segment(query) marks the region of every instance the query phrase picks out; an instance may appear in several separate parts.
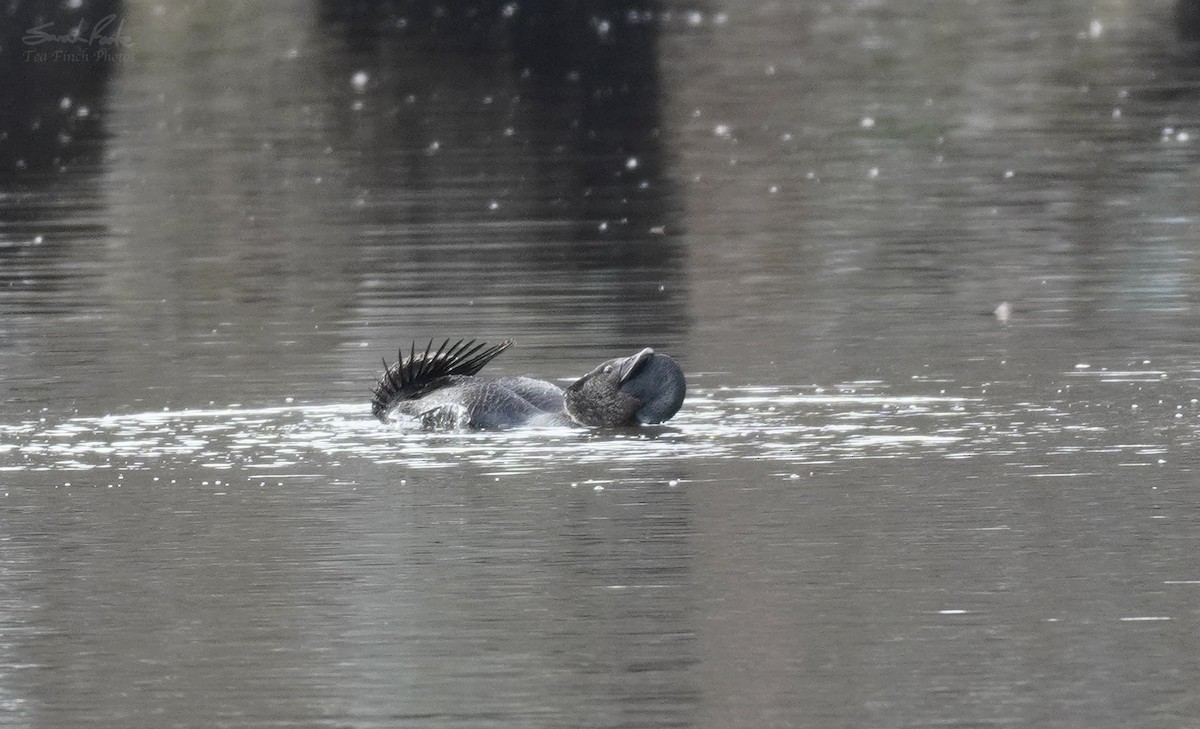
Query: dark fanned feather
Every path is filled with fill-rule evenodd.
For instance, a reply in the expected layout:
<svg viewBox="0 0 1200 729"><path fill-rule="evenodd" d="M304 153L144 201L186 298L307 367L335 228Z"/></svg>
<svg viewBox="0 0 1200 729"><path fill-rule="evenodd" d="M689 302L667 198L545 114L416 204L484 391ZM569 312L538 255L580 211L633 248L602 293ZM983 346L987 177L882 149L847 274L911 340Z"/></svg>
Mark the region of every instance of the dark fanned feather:
<svg viewBox="0 0 1200 729"><path fill-rule="evenodd" d="M448 338L434 352L432 338L423 353L417 353L415 342L411 345L409 355L405 357L402 348L398 354L399 360L391 366L384 360L384 372L373 391L372 413L384 422L389 408L395 401L416 398L440 386L439 379L455 375L468 376L475 375L494 358L512 344L512 340L506 340L499 344L490 347L473 339L469 341L461 339L451 346Z"/></svg>

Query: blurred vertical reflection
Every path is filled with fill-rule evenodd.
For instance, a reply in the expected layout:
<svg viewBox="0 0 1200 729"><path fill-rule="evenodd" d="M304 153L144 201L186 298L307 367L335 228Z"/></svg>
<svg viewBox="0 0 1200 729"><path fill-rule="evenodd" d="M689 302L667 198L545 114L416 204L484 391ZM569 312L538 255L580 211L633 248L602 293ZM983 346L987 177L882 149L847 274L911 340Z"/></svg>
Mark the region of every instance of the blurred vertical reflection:
<svg viewBox="0 0 1200 729"><path fill-rule="evenodd" d="M0 105L0 184L7 188L41 173L61 172L100 161L100 147L94 143L103 137L99 110L117 54L121 53L118 0L106 0L75 6L71 3L25 2L16 1L0 11L0 87L4 103ZM79 41L62 39L75 33Z"/></svg>
<svg viewBox="0 0 1200 729"><path fill-rule="evenodd" d="M1200 42L1200 3L1196 0L1176 0L1175 6L1174 19L1177 35L1180 40L1187 42Z"/></svg>
<svg viewBox="0 0 1200 729"><path fill-rule="evenodd" d="M102 210L102 174L107 136L104 112L110 79L122 49L123 30L119 22L121 2L104 0L85 4L13 1L0 6L0 376L14 391L22 381L39 382L24 393L40 400L53 390L45 380L46 365L36 355L49 349L20 336L21 323L40 315L78 314L92 304L96 272L85 263L110 228ZM62 362L61 352L50 355Z"/></svg>
<svg viewBox="0 0 1200 729"><path fill-rule="evenodd" d="M651 3L346 3L320 2L320 21L344 38L365 103L386 105L389 113L368 123L352 107L343 120L360 152L354 174L363 186L366 247L363 252L365 305L375 315L391 311L397 337L422 332L434 335L460 318L498 334L587 331L586 340L601 347L677 341L687 324L677 197L664 170L656 7ZM465 318L452 302L477 307Z"/></svg>

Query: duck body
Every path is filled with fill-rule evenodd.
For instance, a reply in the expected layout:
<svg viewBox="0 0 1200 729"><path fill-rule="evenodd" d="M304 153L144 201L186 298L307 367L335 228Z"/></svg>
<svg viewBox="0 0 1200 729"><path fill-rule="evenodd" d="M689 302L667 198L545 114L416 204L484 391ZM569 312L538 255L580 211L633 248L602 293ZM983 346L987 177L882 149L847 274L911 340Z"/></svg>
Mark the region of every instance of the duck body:
<svg viewBox="0 0 1200 729"><path fill-rule="evenodd" d="M647 348L629 357L609 360L564 389L548 381L527 377L480 378L477 372L512 343L510 339L492 347L462 340L450 347L448 339L434 352L431 341L423 353L411 346L409 355L386 367L373 393L372 412L384 424L406 420L429 430L458 429L496 429L526 425L614 427L663 422L673 416L682 404L686 389L684 374L674 359Z"/></svg>

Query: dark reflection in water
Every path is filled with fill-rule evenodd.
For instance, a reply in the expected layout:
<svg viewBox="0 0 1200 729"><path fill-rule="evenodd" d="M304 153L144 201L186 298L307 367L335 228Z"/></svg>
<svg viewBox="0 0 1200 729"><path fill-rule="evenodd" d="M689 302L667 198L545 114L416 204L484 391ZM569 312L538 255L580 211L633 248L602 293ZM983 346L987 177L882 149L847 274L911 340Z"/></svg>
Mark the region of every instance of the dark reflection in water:
<svg viewBox="0 0 1200 729"><path fill-rule="evenodd" d="M1200 4L1194 0L1176 0L1174 20L1178 38L1186 42L1195 42L1200 41Z"/></svg>
<svg viewBox="0 0 1200 729"><path fill-rule="evenodd" d="M81 8L62 3L14 2L0 10L0 309L0 392L10 393L2 401L49 401L54 391L54 377L45 377L53 361L81 364L91 359L73 342L47 343L40 334L61 329L46 320L67 317L90 319L97 314L95 290L100 276L85 260L106 241L112 224L99 174L106 147L106 96L121 46L44 40L44 34L58 37L78 28L84 38L121 37L116 28L97 30L93 24L105 18L120 18L121 3L104 1ZM19 409L0 404L0 413Z"/></svg>
<svg viewBox="0 0 1200 729"><path fill-rule="evenodd" d="M403 337L415 330L439 334L414 298L469 302L494 291L536 307L539 331L588 331L588 340L598 345L626 347L649 341L671 346L687 328L685 262L674 182L665 174L656 3L452 3L447 5L322 2L321 22L345 38L358 74L362 102L383 106L382 123L363 128L361 114L350 110L341 120L361 154L349 174L365 188L369 241L363 252L369 305L401 309L407 321L396 332ZM413 266L441 268L445 273L410 285ZM411 191L440 189L453 183L457 189L454 201L438 195L411 195ZM533 312L506 312L504 322L488 323L498 330ZM572 301L547 312L539 302ZM616 331L589 331L603 320ZM397 166L408 176L397 180Z"/></svg>
<svg viewBox="0 0 1200 729"><path fill-rule="evenodd" d="M121 44L106 41L125 36L118 31L121 3L116 0L89 3L86 9L63 3L11 2L3 12L0 27L0 64L6 101L0 108L0 183L7 191L23 180L44 178L54 172L95 165L100 159L102 147L95 142L103 137L103 99ZM77 30L80 42L64 42L57 39Z"/></svg>
<svg viewBox="0 0 1200 729"><path fill-rule="evenodd" d="M1196 60L1188 2L930 3L440 3L10 3L4 7L0 154L0 724L27 726L793 727L930 726L1183 727L1200 713L1196 552L1200 411ZM415 337L518 338L488 371L570 379L600 360L649 344L679 357L692 385L682 412L664 427L626 432L401 433L379 427L366 404L380 356ZM15 59L28 23L91 21L116 12L131 40L124 60L70 67Z"/></svg>
<svg viewBox="0 0 1200 729"><path fill-rule="evenodd" d="M94 31L108 39L117 31L95 30L91 23L103 17L119 18L120 2L97 2L85 10L60 4L17 2L0 11L0 70L4 101L0 106L0 241L0 287L11 300L24 302L8 310L14 314L42 310L50 301L55 309L80 306L74 291L77 282L45 270L48 264L73 257L72 248L82 240L95 241L107 232L97 180L82 184L67 200L57 194L57 184L67 175L80 171L83 179L100 164L103 153L105 95L119 46L62 42L45 37L67 34L77 27L86 40Z"/></svg>

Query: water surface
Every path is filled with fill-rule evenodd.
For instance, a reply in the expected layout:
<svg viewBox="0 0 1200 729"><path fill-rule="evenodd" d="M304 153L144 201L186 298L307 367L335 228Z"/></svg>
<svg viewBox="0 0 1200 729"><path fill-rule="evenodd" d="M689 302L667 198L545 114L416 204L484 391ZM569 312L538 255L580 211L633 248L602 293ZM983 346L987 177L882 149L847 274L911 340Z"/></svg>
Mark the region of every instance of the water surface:
<svg viewBox="0 0 1200 729"><path fill-rule="evenodd" d="M262 6L114 3L11 10L9 29L117 16L130 40L118 56L70 61L26 58L22 32L5 32L0 171L0 723L13 726L812 727L914 726L1179 727L1200 716L1196 466L1200 461L1196 166L1199 69L1187 2L745 4L732 6L643 3L558 11L537 3L371 7L299 1ZM382 365L410 341L449 336L518 340L488 371L570 381L603 360L650 346L678 357L689 376L689 400L669 424L628 431L538 429L480 433L401 433L371 420L368 393Z"/></svg>

